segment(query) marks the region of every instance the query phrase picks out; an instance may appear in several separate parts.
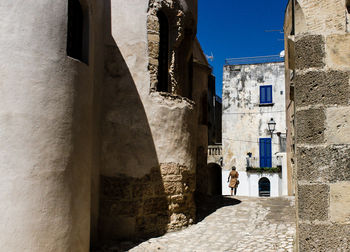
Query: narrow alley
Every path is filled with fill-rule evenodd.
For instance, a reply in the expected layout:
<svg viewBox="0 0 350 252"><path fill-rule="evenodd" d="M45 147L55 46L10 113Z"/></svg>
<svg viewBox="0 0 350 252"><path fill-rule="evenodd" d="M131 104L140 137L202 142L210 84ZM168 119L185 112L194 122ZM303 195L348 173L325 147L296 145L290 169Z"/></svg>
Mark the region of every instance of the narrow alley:
<svg viewBox="0 0 350 252"><path fill-rule="evenodd" d="M253 252L260 251L270 252L283 251L293 251L295 232L295 222L294 197L265 198L241 197L230 198L225 196L222 200L222 206L208 215L201 221L194 225L181 231L169 233L157 238L153 238L142 243L130 249L131 243L120 244L116 247L111 247L103 251L124 251L128 249L131 252L151 252L155 251L170 252L215 252L224 251L229 252L236 251Z"/></svg>

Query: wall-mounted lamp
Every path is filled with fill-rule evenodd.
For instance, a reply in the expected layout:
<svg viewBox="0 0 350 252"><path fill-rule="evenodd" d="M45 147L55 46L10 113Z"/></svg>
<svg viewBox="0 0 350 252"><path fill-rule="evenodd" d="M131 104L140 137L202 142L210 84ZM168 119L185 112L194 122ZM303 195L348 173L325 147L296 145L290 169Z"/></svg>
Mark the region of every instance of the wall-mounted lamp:
<svg viewBox="0 0 350 252"><path fill-rule="evenodd" d="M268 129L271 134L271 139L273 135L273 133L275 130L276 123L272 117L268 123Z"/></svg>

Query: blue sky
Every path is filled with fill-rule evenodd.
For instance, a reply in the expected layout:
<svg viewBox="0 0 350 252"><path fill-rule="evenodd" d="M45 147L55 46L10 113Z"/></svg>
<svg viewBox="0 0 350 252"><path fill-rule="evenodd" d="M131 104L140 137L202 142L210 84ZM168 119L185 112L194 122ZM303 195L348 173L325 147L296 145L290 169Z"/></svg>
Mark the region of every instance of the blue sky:
<svg viewBox="0 0 350 252"><path fill-rule="evenodd" d="M207 55L213 54L214 60L210 63L214 68L214 74L216 78L216 92L221 98L222 94L222 70L226 58L246 57L272 55L279 54L284 48L283 35L278 32L264 32L267 30L283 30L284 11L287 4L287 0L211 0L198 0L198 25L197 36L201 44L202 48Z"/></svg>

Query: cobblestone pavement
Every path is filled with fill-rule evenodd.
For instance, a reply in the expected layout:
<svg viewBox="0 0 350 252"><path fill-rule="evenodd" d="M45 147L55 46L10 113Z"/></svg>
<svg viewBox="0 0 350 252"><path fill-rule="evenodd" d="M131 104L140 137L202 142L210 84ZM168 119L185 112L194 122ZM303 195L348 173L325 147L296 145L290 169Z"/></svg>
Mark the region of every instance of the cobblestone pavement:
<svg viewBox="0 0 350 252"><path fill-rule="evenodd" d="M214 252L225 251L229 252L242 251L246 252L255 251L273 252L284 251L293 251L293 247L295 234L295 223L294 198L290 197L274 198L259 198L235 197L236 203L218 208L216 211L208 215L200 222L181 231L166 234L160 237L151 239L144 242L129 250L131 252L152 252L156 251L165 252Z"/></svg>

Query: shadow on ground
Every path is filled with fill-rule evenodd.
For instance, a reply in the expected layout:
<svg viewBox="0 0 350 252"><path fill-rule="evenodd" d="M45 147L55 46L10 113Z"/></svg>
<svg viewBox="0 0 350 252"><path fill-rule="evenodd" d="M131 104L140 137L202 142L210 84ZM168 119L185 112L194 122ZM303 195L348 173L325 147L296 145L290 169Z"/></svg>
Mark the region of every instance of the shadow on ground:
<svg viewBox="0 0 350 252"><path fill-rule="evenodd" d="M219 209L223 207L237 205L243 201L227 196L209 196L200 194L196 194L197 214L196 223L201 221L209 215ZM97 249L92 250L90 251L97 252L122 252L127 251L147 240L146 238L142 240L134 241L120 241L113 244L107 244Z"/></svg>
<svg viewBox="0 0 350 252"><path fill-rule="evenodd" d="M236 205L241 203L241 200L236 199L232 197L226 196L216 195L218 196L211 196L200 194L196 194L195 201L196 201L197 211L196 216L196 221L197 223L201 221L206 217L214 212L218 209L223 207L228 206Z"/></svg>

